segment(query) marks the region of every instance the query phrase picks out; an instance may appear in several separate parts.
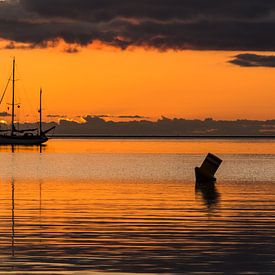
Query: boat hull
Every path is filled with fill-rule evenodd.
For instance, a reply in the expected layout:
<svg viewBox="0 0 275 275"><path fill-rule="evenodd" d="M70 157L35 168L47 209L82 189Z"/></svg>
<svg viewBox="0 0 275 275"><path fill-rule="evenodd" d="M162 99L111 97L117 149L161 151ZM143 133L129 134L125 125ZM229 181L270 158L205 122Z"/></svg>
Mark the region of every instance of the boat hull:
<svg viewBox="0 0 275 275"><path fill-rule="evenodd" d="M48 141L48 138L45 136L34 136L36 135L30 136L1 136L0 134L0 145L40 145Z"/></svg>

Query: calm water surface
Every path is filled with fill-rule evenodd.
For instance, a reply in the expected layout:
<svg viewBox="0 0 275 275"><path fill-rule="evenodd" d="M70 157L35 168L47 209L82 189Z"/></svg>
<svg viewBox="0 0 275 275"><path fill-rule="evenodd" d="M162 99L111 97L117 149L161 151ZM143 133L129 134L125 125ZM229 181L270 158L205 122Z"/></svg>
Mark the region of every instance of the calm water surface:
<svg viewBox="0 0 275 275"><path fill-rule="evenodd" d="M275 140L265 140L51 140L46 147L18 148L0 147L1 170L0 177L0 274L44 274L141 273L233 274L274 274L275 266L275 168ZM218 174L218 183L211 188L195 187L193 168L199 165L208 151L215 153L223 158L224 162Z"/></svg>

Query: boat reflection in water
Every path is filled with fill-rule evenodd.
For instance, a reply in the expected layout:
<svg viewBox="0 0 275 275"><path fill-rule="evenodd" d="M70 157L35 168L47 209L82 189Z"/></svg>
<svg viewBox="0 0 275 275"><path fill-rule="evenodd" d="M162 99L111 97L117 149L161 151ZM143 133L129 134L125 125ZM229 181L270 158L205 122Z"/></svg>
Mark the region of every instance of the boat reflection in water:
<svg viewBox="0 0 275 275"><path fill-rule="evenodd" d="M11 182L12 192L12 215L11 213L12 221L11 219L12 225L12 257L15 257L15 186L14 179L13 177Z"/></svg>
<svg viewBox="0 0 275 275"><path fill-rule="evenodd" d="M16 188L15 181L14 177L12 177L11 182L11 235L11 257L7 260L5 265L10 267L13 272L19 269L20 269L21 265L22 257L22 249L19 247L22 246L22 238L20 238L21 233L18 232L18 238L17 242L16 241L16 227L20 227L20 220L22 220L21 214L17 214L18 216L18 224L16 223L16 206L15 202L16 202L15 192ZM38 226L40 231L42 230L42 223L41 219L42 213L42 181L39 181L39 206L37 210L39 210L39 214L37 226ZM39 239L40 246L42 242L42 237L41 233L36 235ZM19 245L18 250L18 255L16 255L16 244L18 241ZM1 270L1 261L0 263L0 272ZM26 242L28 243L28 241L26 238ZM38 249L38 250L40 253L40 249ZM21 209L19 209L19 213ZM25 239L27 236L26 234Z"/></svg>
<svg viewBox="0 0 275 275"><path fill-rule="evenodd" d="M1 145L0 143L0 152L3 153L23 153L21 152L28 153L42 153L46 152L47 145L43 144L37 145L30 145L32 146L24 145Z"/></svg>

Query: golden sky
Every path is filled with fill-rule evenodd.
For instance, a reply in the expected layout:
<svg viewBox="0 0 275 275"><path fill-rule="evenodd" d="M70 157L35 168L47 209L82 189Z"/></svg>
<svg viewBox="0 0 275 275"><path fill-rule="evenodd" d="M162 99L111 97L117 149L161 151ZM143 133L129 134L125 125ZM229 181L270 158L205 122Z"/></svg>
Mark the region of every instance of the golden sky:
<svg viewBox="0 0 275 275"><path fill-rule="evenodd" d="M107 114L112 115L141 115L155 119L161 116L191 118L200 118L212 117L216 119L270 119L275 118L275 69L269 68L246 68L233 65L226 62L240 52L208 51L167 51L147 50L140 48L124 50L104 47L95 47L82 48L78 53L70 54L63 52L62 47L55 48L27 50L23 49L1 50L0 82L1 94L11 71L12 56L16 57L18 68L16 87L18 100L22 106L20 116L32 120L38 118L37 110L39 89L42 85L44 92L44 115L51 114L66 115L69 119L78 116ZM1 107L1 112L7 111L6 101Z"/></svg>

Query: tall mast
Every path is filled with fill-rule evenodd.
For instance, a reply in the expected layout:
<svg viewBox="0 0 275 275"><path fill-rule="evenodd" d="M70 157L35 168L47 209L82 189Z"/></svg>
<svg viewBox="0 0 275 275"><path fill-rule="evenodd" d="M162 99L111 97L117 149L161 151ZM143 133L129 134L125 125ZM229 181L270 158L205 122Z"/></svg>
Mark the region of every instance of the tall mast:
<svg viewBox="0 0 275 275"><path fill-rule="evenodd" d="M40 115L40 124L39 131L40 129L40 134L41 136L43 131L42 130L42 88L40 88L40 107L39 111Z"/></svg>
<svg viewBox="0 0 275 275"><path fill-rule="evenodd" d="M15 125L14 127L15 110L15 56L13 59L13 68L12 85L12 119L11 132L11 136L15 135L14 134Z"/></svg>

